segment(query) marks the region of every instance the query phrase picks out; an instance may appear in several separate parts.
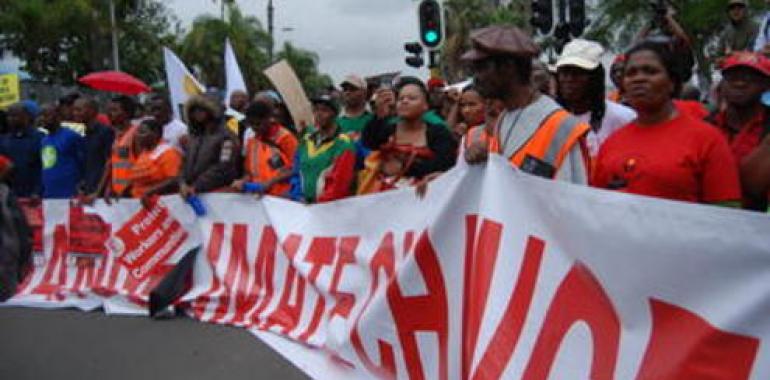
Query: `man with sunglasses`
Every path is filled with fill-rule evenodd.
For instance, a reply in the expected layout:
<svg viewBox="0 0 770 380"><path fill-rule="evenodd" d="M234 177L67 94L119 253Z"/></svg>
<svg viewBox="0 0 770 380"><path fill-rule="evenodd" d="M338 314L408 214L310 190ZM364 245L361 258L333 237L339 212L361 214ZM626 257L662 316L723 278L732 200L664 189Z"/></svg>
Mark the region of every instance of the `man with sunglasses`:
<svg viewBox="0 0 770 380"><path fill-rule="evenodd" d="M531 83L532 59L539 54L539 48L526 33L515 27L494 26L474 31L471 35L472 49L461 58L470 64L476 88L484 98L501 101L506 107L495 123L470 130L464 143L466 160L470 163L481 163L487 161L489 153L500 154L510 161L512 165L527 173L579 184L587 184L590 161L585 139L590 127L567 112L552 99L541 94Z"/></svg>
<svg viewBox="0 0 770 380"><path fill-rule="evenodd" d="M352 140L357 141L366 125L374 118L373 114L366 109L367 103L368 87L366 81L362 78L356 75L349 75L344 78L341 84L344 108L336 121L340 128L342 133L348 135Z"/></svg>

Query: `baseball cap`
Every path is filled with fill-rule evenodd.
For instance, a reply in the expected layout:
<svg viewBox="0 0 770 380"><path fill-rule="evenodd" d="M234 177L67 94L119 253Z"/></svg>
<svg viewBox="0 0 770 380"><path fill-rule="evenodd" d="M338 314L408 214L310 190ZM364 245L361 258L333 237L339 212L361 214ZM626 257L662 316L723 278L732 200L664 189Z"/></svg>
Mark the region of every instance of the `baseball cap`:
<svg viewBox="0 0 770 380"><path fill-rule="evenodd" d="M460 60L469 61L476 61L485 59L494 56L513 56L527 58L535 57L539 54L540 49L526 33L517 27L503 26L498 25L480 29L474 30L471 34L472 49L465 53Z"/></svg>
<svg viewBox="0 0 770 380"><path fill-rule="evenodd" d="M745 7L749 5L748 4L746 0L729 0L727 4L727 8L729 8L735 5L741 5Z"/></svg>
<svg viewBox="0 0 770 380"><path fill-rule="evenodd" d="M325 95L318 96L311 99L311 102L313 105L318 104L326 106L330 108L337 114L339 113L339 105L331 96L324 94Z"/></svg>
<svg viewBox="0 0 770 380"><path fill-rule="evenodd" d="M428 89L431 90L443 88L446 86L446 82L443 80L439 78L430 78L427 82L426 84Z"/></svg>
<svg viewBox="0 0 770 380"><path fill-rule="evenodd" d="M565 66L575 66L587 70L595 70L601 63L601 57L604 52L603 48L599 43L583 39L575 39L565 45L561 54L557 61L556 66L558 68Z"/></svg>
<svg viewBox="0 0 770 380"><path fill-rule="evenodd" d="M346 76L341 83L341 87L347 84L359 89L367 90L367 85L366 81L362 78L356 75L350 75Z"/></svg>
<svg viewBox="0 0 770 380"><path fill-rule="evenodd" d="M770 77L770 59L761 54L752 52L737 52L727 57L724 62L721 69L723 71L738 67L748 67L760 72L764 75Z"/></svg>

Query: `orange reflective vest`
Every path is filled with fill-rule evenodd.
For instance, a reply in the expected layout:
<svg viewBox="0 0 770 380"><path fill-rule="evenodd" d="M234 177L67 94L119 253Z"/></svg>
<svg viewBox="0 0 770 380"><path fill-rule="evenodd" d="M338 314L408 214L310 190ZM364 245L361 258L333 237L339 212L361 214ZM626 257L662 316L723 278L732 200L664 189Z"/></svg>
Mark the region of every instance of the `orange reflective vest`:
<svg viewBox="0 0 770 380"><path fill-rule="evenodd" d="M123 195L131 183L133 165L136 159L133 142L138 126L132 125L120 136L116 140L113 146L111 158L111 186L113 194L118 195Z"/></svg>
<svg viewBox="0 0 770 380"><path fill-rule="evenodd" d="M588 125L578 121L568 112L564 110L558 110L545 118L538 129L522 147L508 158L512 165L520 168L527 157L531 156L552 165L555 169L554 176L559 169L569 153L580 141L590 129ZM477 141L486 142L491 153L501 154L502 150L498 133L491 135L483 125L471 129L466 136L465 147L469 147Z"/></svg>
<svg viewBox="0 0 770 380"><path fill-rule="evenodd" d="M151 151L146 151L139 154L131 170L131 177L132 185L131 192L133 197L138 198L142 197L147 191L161 183L170 179L178 176L182 163L182 153L167 143L161 142Z"/></svg>
<svg viewBox="0 0 770 380"><path fill-rule="evenodd" d="M292 133L283 128L279 128L275 134L275 138L271 140L276 142L266 142L255 136L248 139L245 148L245 156L244 169L250 182L265 183L292 169L294 157L296 150L297 142ZM277 183L270 188L267 193L271 195L279 196L284 195L290 190L290 183L287 181L282 183ZM293 143L287 141L292 139Z"/></svg>

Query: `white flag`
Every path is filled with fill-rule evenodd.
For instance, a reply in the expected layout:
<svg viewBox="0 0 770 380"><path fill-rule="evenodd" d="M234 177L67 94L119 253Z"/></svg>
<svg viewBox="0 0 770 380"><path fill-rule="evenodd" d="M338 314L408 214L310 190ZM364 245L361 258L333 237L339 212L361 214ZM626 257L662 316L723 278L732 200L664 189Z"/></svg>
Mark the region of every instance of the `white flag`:
<svg viewBox="0 0 770 380"><path fill-rule="evenodd" d="M226 79L226 102L229 108L230 95L231 96L233 92L240 90L246 92L247 90L244 79L231 44L229 38L225 41L225 58L224 56Z"/></svg>
<svg viewBox="0 0 770 380"><path fill-rule="evenodd" d="M167 83L175 117L182 120L183 107L188 98L195 95L203 94L206 88L188 71L186 67L173 51L165 47L163 49Z"/></svg>

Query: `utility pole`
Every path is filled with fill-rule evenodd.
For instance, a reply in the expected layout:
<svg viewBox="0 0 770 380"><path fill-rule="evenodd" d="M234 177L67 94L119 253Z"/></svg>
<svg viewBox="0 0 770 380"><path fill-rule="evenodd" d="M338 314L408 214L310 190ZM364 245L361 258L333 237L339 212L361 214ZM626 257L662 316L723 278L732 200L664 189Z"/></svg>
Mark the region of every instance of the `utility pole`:
<svg viewBox="0 0 770 380"><path fill-rule="evenodd" d="M274 56L274 12L273 1L269 0L267 5L268 27L268 31L270 38L268 55L270 64L274 63L273 62Z"/></svg>
<svg viewBox="0 0 770 380"><path fill-rule="evenodd" d="M118 33L116 19L116 13L114 0L109 0L109 8L111 23L112 52L113 58L113 66L115 71L120 71L119 53L118 38Z"/></svg>

